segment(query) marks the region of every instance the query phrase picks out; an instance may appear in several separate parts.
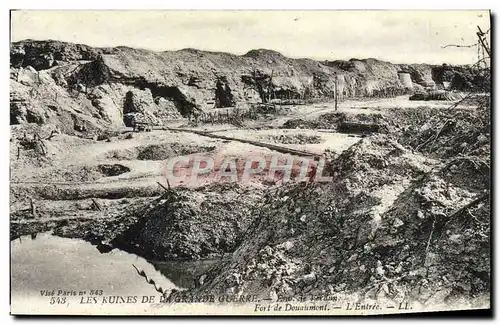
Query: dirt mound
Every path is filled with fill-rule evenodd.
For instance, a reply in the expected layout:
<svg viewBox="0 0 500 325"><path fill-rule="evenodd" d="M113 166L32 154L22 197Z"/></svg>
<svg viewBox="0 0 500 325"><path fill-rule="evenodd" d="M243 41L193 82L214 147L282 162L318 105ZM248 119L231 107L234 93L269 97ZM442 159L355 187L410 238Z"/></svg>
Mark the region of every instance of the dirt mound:
<svg viewBox="0 0 500 325"><path fill-rule="evenodd" d="M53 182L85 182L94 181L104 176L97 166L88 166L70 165L63 168L51 168L37 176L37 179L49 179Z"/></svg>
<svg viewBox="0 0 500 325"><path fill-rule="evenodd" d="M136 198L118 199L108 201L100 199L88 199L82 202L77 203L80 207L74 213L80 216L80 218L74 219L66 219L62 217L58 220L46 222L33 223L31 233L51 231L57 236L69 238L79 238L89 242L94 245L100 250L105 248L107 253L114 247L112 243L115 238L124 232L131 226L136 223L139 217L145 203L151 200L151 198ZM14 234L18 235L29 234L25 229L11 229L11 236ZM99 217L104 213L96 209L94 201L100 205L100 209L104 211L105 217ZM50 215L52 211L46 211L45 214ZM66 216L69 213L65 211Z"/></svg>
<svg viewBox="0 0 500 325"><path fill-rule="evenodd" d="M283 124L283 128L290 128L313 129L337 129L341 122L346 120L346 113L332 112L334 113L327 113L320 116L318 118L305 120L303 119L297 119L289 120Z"/></svg>
<svg viewBox="0 0 500 325"><path fill-rule="evenodd" d="M451 92L442 90L438 90L436 91L424 92L420 92L415 94L409 97L411 98L408 99L415 101L415 100L426 101L430 100L451 101L455 101L459 100L463 98L463 95L459 93Z"/></svg>
<svg viewBox="0 0 500 325"><path fill-rule="evenodd" d="M377 261L382 261L379 284L366 291L367 295L375 296L382 285L387 284L389 297L403 296L427 304L458 301L462 299L471 299L485 294L489 291L490 279L489 248L490 216L488 168L476 166L472 163L465 161L454 161L445 166L437 168L421 179L415 181L402 193L383 217L382 222L371 246L372 257L365 255L360 262L374 269L378 268ZM473 182L478 179L482 181Z"/></svg>
<svg viewBox="0 0 500 325"><path fill-rule="evenodd" d="M104 159L123 160L164 160L172 157L188 155L199 153L209 153L217 148L214 146L209 146L193 144L169 143L162 143L158 144L139 146L123 149L117 149L109 151L104 155Z"/></svg>
<svg viewBox="0 0 500 325"><path fill-rule="evenodd" d="M148 206L143 218L116 240L116 245L130 251L139 250L140 255L156 260L183 259L198 259L212 257L232 251L239 242L253 219L252 208L261 198L261 191L252 187L246 187L233 183L216 184L194 189L180 188L172 189L156 201L152 206Z"/></svg>
<svg viewBox="0 0 500 325"><path fill-rule="evenodd" d="M291 294L300 292L303 288L298 287L286 289L302 276L319 271L310 264L315 260L323 261L327 270L345 258L345 249L352 249L370 236L381 215L404 188L401 184L429 169L427 161L423 158L412 154L385 136L363 139L342 153L332 164L333 183L294 184L266 192L261 206L257 209L261 212L235 254L232 263L224 268L224 275L216 277L211 285L221 290L227 289L225 282L231 280L224 278L234 273L239 274L245 291L254 292L263 285L265 293L276 289L278 294ZM274 273L278 273L279 284L270 285ZM280 261L268 261L273 255ZM274 269L275 262L280 269ZM336 249L343 246L343 251ZM268 273L260 277L260 273Z"/></svg>
<svg viewBox="0 0 500 325"><path fill-rule="evenodd" d="M389 130L388 123L385 119L382 114L362 114L364 113L355 114L340 112L329 113L323 114L317 118L308 120L300 119L294 119L286 121L281 128L290 129L326 129L335 130L342 133L361 133L365 134L374 133L387 133Z"/></svg>
<svg viewBox="0 0 500 325"><path fill-rule="evenodd" d="M363 139L344 152L332 163L334 175L333 183L293 184L265 193L261 206L256 209L260 213L230 260L219 265L208 274L206 283L196 293L216 292L255 293L266 298L276 294L291 297L301 294L340 294L355 295L360 299L387 299L395 302L407 299L425 304L449 302L459 296L472 297L487 292L488 276L488 223L489 207L483 193L484 188L472 189L457 181L466 166L457 162L444 166L413 153L387 137L379 135ZM485 170L471 169L471 178L483 175ZM457 167L455 176L448 172L452 165ZM454 279L465 279L465 288ZM474 215L473 220L464 216L469 212ZM471 209L460 209L472 202ZM472 240L472 246L463 244L468 240Z"/></svg>
<svg viewBox="0 0 500 325"><path fill-rule="evenodd" d="M97 168L101 174L105 175L106 176L115 176L120 175L124 173L130 172L130 168L119 164L102 164L97 166Z"/></svg>
<svg viewBox="0 0 500 325"><path fill-rule="evenodd" d="M323 123L319 121L315 120L297 119L291 119L287 121L286 121L281 128L288 129L324 129L329 128L330 125L327 123Z"/></svg>
<svg viewBox="0 0 500 325"><path fill-rule="evenodd" d="M123 149L117 149L109 151L105 154L105 158L107 159L124 160L133 160L137 159L137 154L138 156L139 149L135 147L131 148Z"/></svg>
<svg viewBox="0 0 500 325"><path fill-rule="evenodd" d="M280 135L270 135L262 137L264 141L275 143L288 144L317 144L323 141L321 137L317 135L292 134L282 134Z"/></svg>
<svg viewBox="0 0 500 325"><path fill-rule="evenodd" d="M62 168L58 166L56 167L48 167L39 173L34 175L26 175L22 178L21 182L30 181L39 181L43 183L45 181L67 183L90 182L95 181L103 177L117 176L130 171L130 168L120 164L101 164L99 165L67 165Z"/></svg>
<svg viewBox="0 0 500 325"><path fill-rule="evenodd" d="M198 153L206 153L215 150L215 146L207 146L191 145L176 143L166 144L151 145L140 148L137 155L137 159L142 160L164 160L172 157L179 156L188 155Z"/></svg>

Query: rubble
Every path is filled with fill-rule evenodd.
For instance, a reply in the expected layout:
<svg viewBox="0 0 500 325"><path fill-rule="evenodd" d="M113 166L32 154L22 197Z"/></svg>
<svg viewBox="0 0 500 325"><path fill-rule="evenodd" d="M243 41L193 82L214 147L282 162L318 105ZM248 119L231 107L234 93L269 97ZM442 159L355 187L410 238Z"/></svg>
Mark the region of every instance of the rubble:
<svg viewBox="0 0 500 325"><path fill-rule="evenodd" d="M275 135L263 136L264 141L268 142L286 144L314 144L321 143L322 141L321 137L316 135L312 135L292 134L283 134L281 135Z"/></svg>
<svg viewBox="0 0 500 325"><path fill-rule="evenodd" d="M489 181L487 177L490 169L467 160L442 161L426 157L406 148L389 137L379 135L365 138L341 154L332 162L334 181L330 184L291 185L266 192L259 208L260 213L230 260L208 274L205 284L196 292L223 292L227 287L228 272L239 275L240 280L236 287L238 291L266 294L273 291L283 296L292 297L298 293L321 294L323 288L332 287L332 292L347 294L359 294L366 299L385 298L400 301L407 299L425 304L446 303L464 296L473 298L489 292L489 221L490 207L488 201ZM280 201L272 201L270 197L281 197ZM471 185L469 180L481 179Z"/></svg>
<svg viewBox="0 0 500 325"><path fill-rule="evenodd" d="M395 129L401 136L400 142L413 148L418 151L438 157L448 158L458 155L469 155L483 157L489 157L489 140L491 136L490 116L490 101L489 96L478 95L473 98L466 98L457 104L475 99L478 108L467 108L461 107L456 104L452 105L446 110L435 109L423 106L417 110L403 109L391 109L391 120Z"/></svg>

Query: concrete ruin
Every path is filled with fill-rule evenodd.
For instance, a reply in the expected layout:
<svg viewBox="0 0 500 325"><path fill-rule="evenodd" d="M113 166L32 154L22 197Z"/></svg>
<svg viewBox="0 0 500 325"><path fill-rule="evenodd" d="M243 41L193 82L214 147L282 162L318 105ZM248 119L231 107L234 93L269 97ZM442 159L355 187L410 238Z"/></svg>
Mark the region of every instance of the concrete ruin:
<svg viewBox="0 0 500 325"><path fill-rule="evenodd" d="M398 75L398 77L401 83L405 88L411 89L413 88L413 84L411 79L411 75L409 73L399 72Z"/></svg>

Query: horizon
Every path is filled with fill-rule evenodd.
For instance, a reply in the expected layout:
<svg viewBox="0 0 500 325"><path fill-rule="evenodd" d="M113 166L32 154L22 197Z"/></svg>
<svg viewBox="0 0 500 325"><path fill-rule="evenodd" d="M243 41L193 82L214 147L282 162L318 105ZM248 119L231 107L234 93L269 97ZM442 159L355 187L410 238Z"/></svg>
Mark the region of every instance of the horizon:
<svg viewBox="0 0 500 325"><path fill-rule="evenodd" d="M209 52L227 53L240 56L257 49L272 50L290 58L323 61L375 59L396 64L425 64L440 65L444 63L455 65L473 64L477 59L477 47L442 47L449 44L465 46L476 43L476 24L486 31L490 28L489 11L295 11L83 11L51 11L21 10L11 12L11 43L29 40L38 41L58 41L103 48L110 47L126 47L157 52L177 51L191 49ZM178 37L170 37L170 34L151 33L151 30L158 30L163 27L174 31ZM269 27L269 19L275 23ZM97 32L108 29L108 33ZM343 29L343 33L336 32Z"/></svg>
<svg viewBox="0 0 500 325"><path fill-rule="evenodd" d="M325 59L317 59L305 57L291 57L284 54L276 50L272 49L259 48L257 49L250 49L242 54L238 54L229 52L219 51L206 50L194 48L185 48L174 50L162 50L164 51L129 46L125 45L108 46L102 47L92 46L88 44L80 43L76 43L51 39L24 39L17 41L11 41L11 43L30 42L28 41L41 42L58 42L77 45L82 45L100 49L111 48L127 48L158 53L183 51L192 50L209 53L213 53L226 54L237 56L244 56L252 51L259 50L271 51L276 52L288 58L296 60L303 60L301 59L311 60L322 63L323 62L328 62L358 60L358 61L367 60L377 60L383 62L400 65L413 65L417 64L438 65L447 64L446 62L440 63L442 64L436 63L418 62L419 63L412 62L393 62L385 60L380 58L372 57L366 57L342 59L331 59L333 60ZM466 63L464 64L452 64L455 65L471 65Z"/></svg>

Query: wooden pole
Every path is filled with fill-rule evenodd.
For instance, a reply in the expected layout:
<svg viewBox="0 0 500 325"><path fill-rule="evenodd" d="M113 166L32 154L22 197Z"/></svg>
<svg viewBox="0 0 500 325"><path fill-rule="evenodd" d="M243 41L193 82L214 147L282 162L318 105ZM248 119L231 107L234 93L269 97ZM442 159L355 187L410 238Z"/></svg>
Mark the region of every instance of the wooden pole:
<svg viewBox="0 0 500 325"><path fill-rule="evenodd" d="M483 37L486 34L484 34L479 26L477 26L479 31L480 32L477 32L478 37L481 44L484 49L487 53L489 57L490 59L491 57L491 53L489 48L485 45Z"/></svg>
<svg viewBox="0 0 500 325"><path fill-rule="evenodd" d="M36 218L37 213L36 212L36 206L34 201L31 197L30 199L30 205L31 213L33 218Z"/></svg>
<svg viewBox="0 0 500 325"><path fill-rule="evenodd" d="M164 189L164 190L168 192L170 190L168 189L167 189L164 185L159 182L156 183Z"/></svg>
<svg viewBox="0 0 500 325"><path fill-rule="evenodd" d="M268 92L269 100L270 102L273 98L273 84L272 86L273 79L274 69L273 71L272 69L271 74L268 87Z"/></svg>
<svg viewBox="0 0 500 325"><path fill-rule="evenodd" d="M335 110L338 110L338 78L336 73L335 76Z"/></svg>
<svg viewBox="0 0 500 325"><path fill-rule="evenodd" d="M93 207L97 210L101 211L100 204L99 206L98 202L93 198L91 199L93 203Z"/></svg>
<svg viewBox="0 0 500 325"><path fill-rule="evenodd" d="M236 138L219 135L204 131L199 131L190 129L174 128L165 128L171 131L185 132L192 133L207 137L225 140L234 141L251 144L255 146L264 147L278 152L307 157L314 157L314 159L319 159L322 155L294 149L277 145L250 140L246 139ZM158 184L164 188L166 188L159 183Z"/></svg>

